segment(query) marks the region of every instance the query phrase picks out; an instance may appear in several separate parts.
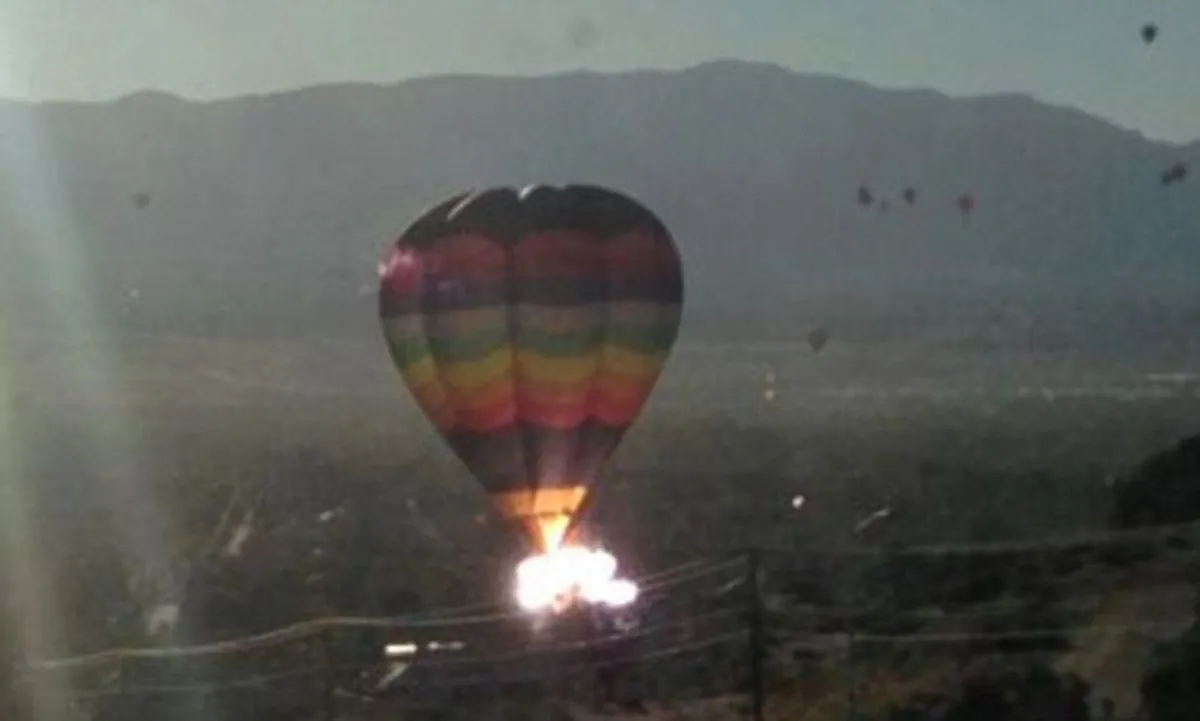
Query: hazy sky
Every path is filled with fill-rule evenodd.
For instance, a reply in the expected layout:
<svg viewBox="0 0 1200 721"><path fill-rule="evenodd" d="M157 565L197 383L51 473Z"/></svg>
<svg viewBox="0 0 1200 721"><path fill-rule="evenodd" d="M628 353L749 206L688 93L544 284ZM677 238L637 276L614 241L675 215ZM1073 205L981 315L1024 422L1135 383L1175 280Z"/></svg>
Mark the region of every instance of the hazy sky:
<svg viewBox="0 0 1200 721"><path fill-rule="evenodd" d="M797 70L839 74L886 86L929 86L954 94L1005 91L1029 92L1049 101L1077 106L1162 139L1200 139L1200 0L420 0L0 0L0 97L104 99L151 87L194 98L210 98L350 80L391 83L412 76L457 72L536 74L580 68L680 67L720 57L773 61ZM1159 23L1162 36L1146 48L1137 35L1146 21Z"/></svg>

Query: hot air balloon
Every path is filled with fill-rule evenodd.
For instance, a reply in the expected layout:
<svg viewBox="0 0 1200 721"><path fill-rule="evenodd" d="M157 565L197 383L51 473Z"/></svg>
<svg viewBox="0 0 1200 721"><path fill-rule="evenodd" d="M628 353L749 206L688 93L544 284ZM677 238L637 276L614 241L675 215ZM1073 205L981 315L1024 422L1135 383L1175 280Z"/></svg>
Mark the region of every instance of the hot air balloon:
<svg viewBox="0 0 1200 721"><path fill-rule="evenodd" d="M1140 34L1142 39L1145 44L1150 44L1154 42L1158 34L1158 27L1152 23L1146 23L1141 29Z"/></svg>
<svg viewBox="0 0 1200 721"><path fill-rule="evenodd" d="M870 206L873 202L873 196L870 190L864 185L860 185L857 192L857 202L863 206Z"/></svg>
<svg viewBox="0 0 1200 721"><path fill-rule="evenodd" d="M826 328L822 327L818 327L808 334L807 339L811 349L815 352L819 353L829 340L830 334Z"/></svg>
<svg viewBox="0 0 1200 721"><path fill-rule="evenodd" d="M916 189L912 186L905 188L903 195L903 200L910 206L915 205L916 197Z"/></svg>
<svg viewBox="0 0 1200 721"><path fill-rule="evenodd" d="M958 198L956 202L957 208L961 212L964 228L968 223L969 216L975 206L975 197L969 193L963 193Z"/></svg>
<svg viewBox="0 0 1200 721"><path fill-rule="evenodd" d="M1160 180L1163 185L1168 185L1184 181L1187 177L1188 171L1187 165L1182 162L1177 162L1160 174Z"/></svg>
<svg viewBox="0 0 1200 721"><path fill-rule="evenodd" d="M381 265L379 308L385 341L399 373L418 405L489 495L501 515L521 525L539 554L554 551L572 538L601 466L641 411L676 339L682 309L683 283L680 258L670 232L653 213L633 199L609 189L578 185L562 187L498 188L455 196L425 212L401 235Z"/></svg>

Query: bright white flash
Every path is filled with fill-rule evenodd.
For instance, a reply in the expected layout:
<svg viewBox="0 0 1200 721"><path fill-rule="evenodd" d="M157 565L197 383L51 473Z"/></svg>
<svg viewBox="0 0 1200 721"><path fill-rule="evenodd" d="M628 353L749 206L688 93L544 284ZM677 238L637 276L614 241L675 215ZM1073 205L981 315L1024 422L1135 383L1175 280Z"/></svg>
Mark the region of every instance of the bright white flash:
<svg viewBox="0 0 1200 721"><path fill-rule="evenodd" d="M518 604L526 611L561 610L577 601L619 607L628 605L636 600L639 588L631 581L616 577L617 561L612 555L602 550L573 546L566 546L547 553L526 558L516 568L516 596Z"/></svg>

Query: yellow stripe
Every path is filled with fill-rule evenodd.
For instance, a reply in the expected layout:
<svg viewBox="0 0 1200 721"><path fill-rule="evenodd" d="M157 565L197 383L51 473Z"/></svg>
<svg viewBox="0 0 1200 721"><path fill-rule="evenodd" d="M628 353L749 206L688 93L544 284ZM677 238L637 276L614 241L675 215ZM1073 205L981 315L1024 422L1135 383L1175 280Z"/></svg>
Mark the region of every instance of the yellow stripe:
<svg viewBox="0 0 1200 721"><path fill-rule="evenodd" d="M512 376L512 354L509 346L505 345L478 360L453 363L445 362L437 365L439 377L445 385L456 393L468 393L499 382L505 382Z"/></svg>
<svg viewBox="0 0 1200 721"><path fill-rule="evenodd" d="M520 377L541 382L566 385L589 382L595 377L598 360L601 372L635 380L649 380L661 372L665 354L645 354L614 346L605 346L599 354L588 354L566 358L546 356L530 351L522 350L517 352L517 373ZM441 382L447 390L457 394L468 394L497 383L504 383L514 375L511 351L505 345L480 360L437 364L432 357L427 357L405 368L402 372L408 385L418 387Z"/></svg>
<svg viewBox="0 0 1200 721"><path fill-rule="evenodd" d="M560 487L512 490L492 494L491 498L503 516L514 518L545 516L571 515L580 507L587 495L587 488L583 486Z"/></svg>
<svg viewBox="0 0 1200 721"><path fill-rule="evenodd" d="M580 356L563 358L542 355L532 351L520 350L517 355L518 372L521 377L545 382L567 384L586 382L594 376L598 358L595 353L586 353Z"/></svg>
<svg viewBox="0 0 1200 721"><path fill-rule="evenodd" d="M652 378L661 371L665 358L664 353L646 354L615 346L605 346L602 353L601 364L603 372L638 379Z"/></svg>
<svg viewBox="0 0 1200 721"><path fill-rule="evenodd" d="M505 380L513 375L511 347L506 345L481 359L471 361L435 363L431 356L408 367L406 378L416 385L439 380L457 392L467 392ZM517 361L520 376L557 383L569 383L585 381L592 377L597 360L596 354L587 354L578 357L560 358L545 356L529 351L517 351Z"/></svg>
<svg viewBox="0 0 1200 721"><path fill-rule="evenodd" d="M399 369L401 375L406 383L411 387L420 387L439 383L439 370L432 357L427 356L421 360Z"/></svg>

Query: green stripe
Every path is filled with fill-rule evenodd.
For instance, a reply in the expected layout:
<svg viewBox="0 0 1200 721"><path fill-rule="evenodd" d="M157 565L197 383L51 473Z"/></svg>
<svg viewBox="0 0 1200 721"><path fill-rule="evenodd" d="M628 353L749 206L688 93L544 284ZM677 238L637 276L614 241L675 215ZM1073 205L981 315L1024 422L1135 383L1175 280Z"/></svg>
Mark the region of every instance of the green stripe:
<svg viewBox="0 0 1200 721"><path fill-rule="evenodd" d="M518 336L518 347L552 357L567 357L593 352L601 343L643 353L658 353L668 349L677 335L676 322L651 323L611 323L606 326L596 325L556 333L528 330ZM444 338L389 338L396 364L403 367L420 361L431 355L439 362L467 362L481 359L508 343L509 336L505 329L484 329L472 333Z"/></svg>
<svg viewBox="0 0 1200 721"><path fill-rule="evenodd" d="M459 362L479 360L508 344L509 335L506 329L486 329L456 336L429 339L430 353L440 362Z"/></svg>
<svg viewBox="0 0 1200 721"><path fill-rule="evenodd" d="M408 338L402 339L388 336L388 345L394 364L398 369L402 370L425 359L430 355L428 347L424 339L414 339Z"/></svg>

